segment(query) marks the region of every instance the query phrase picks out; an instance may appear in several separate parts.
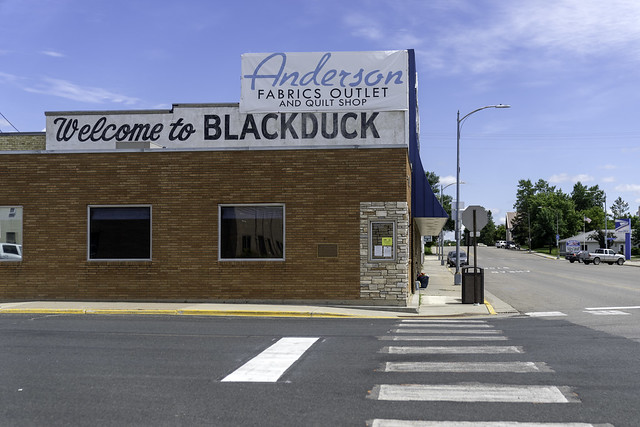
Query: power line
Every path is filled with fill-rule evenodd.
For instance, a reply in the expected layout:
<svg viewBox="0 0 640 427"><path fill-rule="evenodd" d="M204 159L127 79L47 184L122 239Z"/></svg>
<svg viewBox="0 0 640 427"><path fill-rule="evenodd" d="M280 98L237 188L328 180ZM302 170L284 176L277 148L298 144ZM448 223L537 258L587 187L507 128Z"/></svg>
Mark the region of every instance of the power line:
<svg viewBox="0 0 640 427"><path fill-rule="evenodd" d="M0 117L1 115L3 119L17 132L19 132L19 130L6 118L2 112L0 112ZM0 128L0 133L2 133L2 131Z"/></svg>

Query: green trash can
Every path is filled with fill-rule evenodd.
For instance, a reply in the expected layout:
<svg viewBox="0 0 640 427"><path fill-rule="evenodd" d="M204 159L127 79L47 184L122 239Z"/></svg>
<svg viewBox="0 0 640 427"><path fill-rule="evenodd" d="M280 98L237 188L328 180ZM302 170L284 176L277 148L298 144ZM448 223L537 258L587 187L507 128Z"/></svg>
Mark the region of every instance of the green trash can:
<svg viewBox="0 0 640 427"><path fill-rule="evenodd" d="M462 268L462 304L484 304L484 271L482 268L478 267L467 266Z"/></svg>

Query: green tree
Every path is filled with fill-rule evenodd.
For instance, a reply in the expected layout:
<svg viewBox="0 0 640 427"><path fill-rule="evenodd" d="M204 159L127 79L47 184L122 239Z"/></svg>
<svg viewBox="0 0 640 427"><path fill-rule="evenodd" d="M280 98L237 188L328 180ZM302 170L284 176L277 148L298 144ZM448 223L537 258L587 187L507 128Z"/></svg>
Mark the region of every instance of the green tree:
<svg viewBox="0 0 640 427"><path fill-rule="evenodd" d="M495 230L495 240L505 240L506 238L506 226L503 224L501 224L497 226Z"/></svg>
<svg viewBox="0 0 640 427"><path fill-rule="evenodd" d="M571 197L574 202L576 211L584 211L596 207L601 207L604 203L604 191L599 189L598 185L593 186L588 188L578 181L574 186Z"/></svg>
<svg viewBox="0 0 640 427"><path fill-rule="evenodd" d="M604 211L601 206L594 206L586 210L581 211L580 213L582 216L584 222L582 227L587 231L596 230L604 228ZM586 219L592 220L588 222Z"/></svg>
<svg viewBox="0 0 640 427"><path fill-rule="evenodd" d="M437 196L439 195L440 185L439 187L440 178L435 172L427 171L425 173L428 181L435 195Z"/></svg>
<svg viewBox="0 0 640 427"><path fill-rule="evenodd" d="M529 244L528 239L530 229L529 228L531 212L532 200L536 192L531 180L519 180L514 207L517 213L512 230L513 239L520 244Z"/></svg>
<svg viewBox="0 0 640 427"><path fill-rule="evenodd" d="M517 195L517 199L514 205L518 213L513 232L514 240L521 244L528 244L529 234L531 238L531 247L539 247L549 245L549 251L556 245L556 234L563 238L576 234L583 226L583 219L580 214L576 212L574 200L568 195L540 178L535 185L529 180L520 180Z"/></svg>
<svg viewBox="0 0 640 427"><path fill-rule="evenodd" d="M640 217L636 216L632 216L631 219L632 233L631 237L632 241L632 245L639 246L640 246Z"/></svg>
<svg viewBox="0 0 640 427"><path fill-rule="evenodd" d="M489 209L488 214L488 222L486 226L480 231L480 235L478 241L485 244L490 246L495 245L496 237L496 227L492 215L491 211Z"/></svg>
<svg viewBox="0 0 640 427"><path fill-rule="evenodd" d="M443 228L444 231L451 231L455 229L455 222L453 218L452 211L452 205L453 199L451 195L441 194L440 178L435 172L427 171L426 176L434 194L438 199L449 216Z"/></svg>
<svg viewBox="0 0 640 427"><path fill-rule="evenodd" d="M591 233L588 237L591 239L598 241L600 249L601 248L610 247L610 245L606 245L605 242L605 234L603 230L596 230L595 232ZM611 239L611 238L615 238L615 234L611 231L607 232L607 237Z"/></svg>
<svg viewBox="0 0 640 427"><path fill-rule="evenodd" d="M629 204L624 201L621 197L618 197L611 206L611 210L613 215L613 219L620 219L629 217Z"/></svg>

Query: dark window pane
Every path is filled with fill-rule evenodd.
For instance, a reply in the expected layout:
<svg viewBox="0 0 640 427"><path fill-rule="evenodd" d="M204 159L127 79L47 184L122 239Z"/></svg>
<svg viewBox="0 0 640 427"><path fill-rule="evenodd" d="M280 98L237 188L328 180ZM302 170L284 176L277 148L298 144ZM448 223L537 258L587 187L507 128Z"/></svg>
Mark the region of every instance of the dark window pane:
<svg viewBox="0 0 640 427"><path fill-rule="evenodd" d="M90 259L151 259L151 216L150 207L98 207L90 209Z"/></svg>
<svg viewBox="0 0 640 427"><path fill-rule="evenodd" d="M284 259L284 210L282 206L242 206L230 207L221 207L220 241L221 259Z"/></svg>

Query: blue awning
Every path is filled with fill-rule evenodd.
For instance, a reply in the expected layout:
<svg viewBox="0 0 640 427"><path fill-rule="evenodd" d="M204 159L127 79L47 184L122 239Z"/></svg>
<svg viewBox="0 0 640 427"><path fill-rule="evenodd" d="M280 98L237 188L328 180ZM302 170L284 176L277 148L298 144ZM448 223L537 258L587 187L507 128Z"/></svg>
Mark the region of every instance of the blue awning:
<svg viewBox="0 0 640 427"><path fill-rule="evenodd" d="M409 50L409 127L409 158L412 170L412 207L411 205L412 215L421 235L438 235L445 224L449 216L441 205L428 182L420 156L419 147L419 136L417 130L417 116L418 112L417 103L417 89L415 59L415 55L413 50Z"/></svg>

